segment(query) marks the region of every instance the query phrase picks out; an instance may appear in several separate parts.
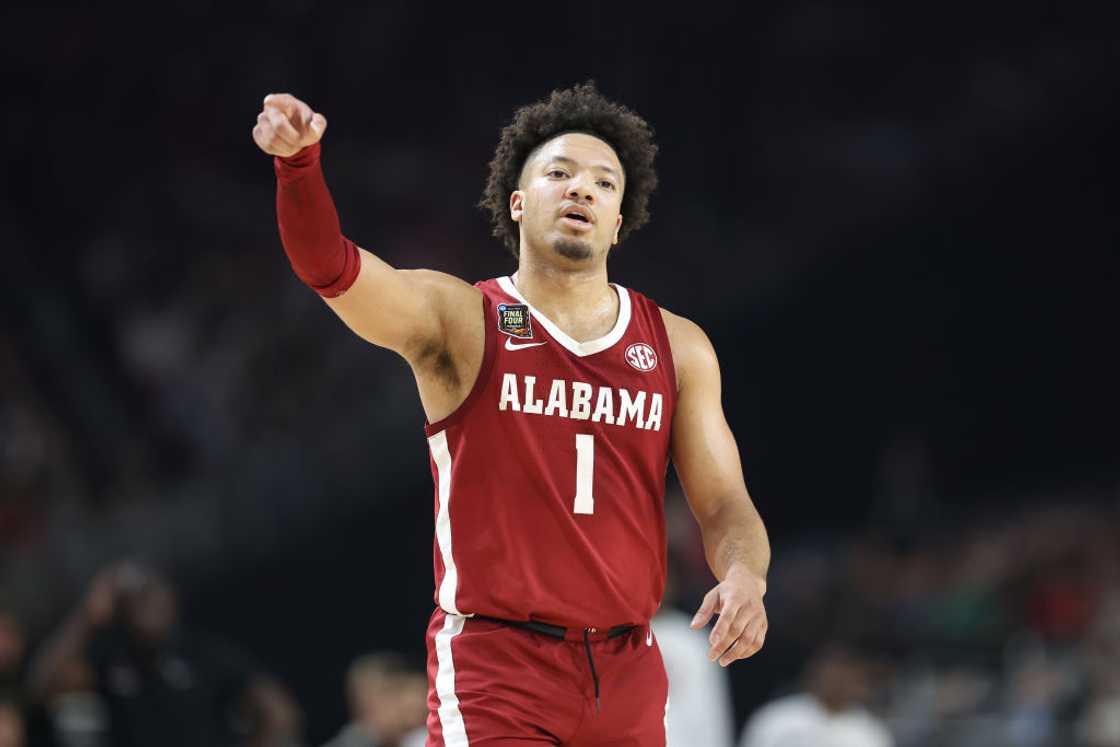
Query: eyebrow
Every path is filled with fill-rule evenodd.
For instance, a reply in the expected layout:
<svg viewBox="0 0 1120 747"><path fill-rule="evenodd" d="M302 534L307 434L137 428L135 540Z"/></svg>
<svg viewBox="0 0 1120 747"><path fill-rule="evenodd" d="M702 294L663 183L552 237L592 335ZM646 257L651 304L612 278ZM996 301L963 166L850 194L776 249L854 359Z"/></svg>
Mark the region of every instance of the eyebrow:
<svg viewBox="0 0 1120 747"><path fill-rule="evenodd" d="M574 159L561 155L557 155L550 158L550 160L573 165L578 165ZM619 175L613 168L605 165L599 165L594 167L606 172L617 178Z"/></svg>

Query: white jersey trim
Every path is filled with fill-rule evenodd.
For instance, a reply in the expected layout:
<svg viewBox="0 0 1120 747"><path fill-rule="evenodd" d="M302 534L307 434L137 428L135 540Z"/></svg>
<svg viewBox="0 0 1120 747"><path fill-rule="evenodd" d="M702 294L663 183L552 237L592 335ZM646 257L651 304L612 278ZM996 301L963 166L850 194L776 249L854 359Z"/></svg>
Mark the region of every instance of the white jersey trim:
<svg viewBox="0 0 1120 747"><path fill-rule="evenodd" d="M429 437L428 442L437 473L437 492L439 504L435 525L436 537L444 567L444 574L438 590L439 606L448 613L459 614L455 599L457 590L458 574L452 551L452 536L449 504L451 497L452 459L450 454L445 429Z"/></svg>
<svg viewBox="0 0 1120 747"><path fill-rule="evenodd" d="M583 342L576 341L562 330L553 322L532 306L520 293L508 275L497 279L501 290L528 306L533 317L548 331L549 335L569 351L581 357L600 352L612 346L626 333L631 317L631 300L627 290L622 286L611 283L619 298L619 311L615 325L607 334L594 340Z"/></svg>
<svg viewBox="0 0 1120 747"><path fill-rule="evenodd" d="M444 747L469 747L469 741L455 688L455 671L451 645L453 638L462 632L466 617L447 613L443 629L435 634L435 648L438 667L436 676L435 687L439 700L438 715L442 729L442 739Z"/></svg>

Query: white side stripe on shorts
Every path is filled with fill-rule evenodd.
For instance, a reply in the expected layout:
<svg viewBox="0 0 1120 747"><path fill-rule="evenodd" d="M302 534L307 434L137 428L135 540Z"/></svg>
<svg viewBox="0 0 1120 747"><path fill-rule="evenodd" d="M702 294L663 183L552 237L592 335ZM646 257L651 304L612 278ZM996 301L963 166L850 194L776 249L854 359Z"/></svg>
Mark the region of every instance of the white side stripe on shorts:
<svg viewBox="0 0 1120 747"><path fill-rule="evenodd" d="M664 716L663 720L665 733L665 743L668 747L669 729L669 697L667 692L665 705Z"/></svg>
<svg viewBox="0 0 1120 747"><path fill-rule="evenodd" d="M455 601L457 588L458 576L452 552L451 524L449 503L451 496L452 461L447 442L446 431L441 431L428 438L429 445L437 471L437 487L439 504L436 521L436 537L444 567L444 576L440 585L438 595L440 607L448 613L460 614Z"/></svg>
<svg viewBox="0 0 1120 747"><path fill-rule="evenodd" d="M442 728L444 747L469 747L469 742L455 689L455 673L451 645L452 639L462 631L466 617L447 613L442 631L435 634L435 647L438 666L435 686L440 702L438 714Z"/></svg>

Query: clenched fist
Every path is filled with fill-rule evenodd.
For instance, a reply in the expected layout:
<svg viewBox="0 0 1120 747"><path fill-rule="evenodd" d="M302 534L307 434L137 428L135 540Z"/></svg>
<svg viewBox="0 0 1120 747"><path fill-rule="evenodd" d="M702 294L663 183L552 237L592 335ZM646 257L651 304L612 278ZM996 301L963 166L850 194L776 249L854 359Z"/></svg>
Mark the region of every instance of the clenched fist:
<svg viewBox="0 0 1120 747"><path fill-rule="evenodd" d="M254 141L264 152L274 156L287 157L294 155L302 149L319 141L328 125L324 115L315 112L305 103L289 94L268 94L264 99L262 110L252 131Z"/></svg>

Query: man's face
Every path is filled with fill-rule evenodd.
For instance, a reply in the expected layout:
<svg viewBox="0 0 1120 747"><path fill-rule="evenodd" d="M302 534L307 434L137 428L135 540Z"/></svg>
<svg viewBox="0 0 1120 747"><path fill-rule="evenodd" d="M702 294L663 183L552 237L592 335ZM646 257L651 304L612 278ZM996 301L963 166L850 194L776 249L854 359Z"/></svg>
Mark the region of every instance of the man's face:
<svg viewBox="0 0 1120 747"><path fill-rule="evenodd" d="M178 616L177 600L173 591L161 582L152 580L128 594L123 601L123 606L125 621L130 631L140 640L146 643L158 643L164 640L175 626Z"/></svg>
<svg viewBox="0 0 1120 747"><path fill-rule="evenodd" d="M351 689L351 700L355 720L369 727L381 738L390 741L395 741L405 734L423 725L427 712L427 677L422 674L401 674L372 676L356 683Z"/></svg>
<svg viewBox="0 0 1120 747"><path fill-rule="evenodd" d="M624 175L620 161L611 146L597 137L581 133L566 133L547 141L528 158L522 172L518 189L510 195L511 218L520 224L521 243L523 250L527 244L532 251L553 253L571 262L582 263L606 253L617 240L622 218L620 211L624 185Z"/></svg>
<svg viewBox="0 0 1120 747"><path fill-rule="evenodd" d="M853 706L866 704L871 696L870 673L866 662L852 654L847 652L834 652L824 657L815 664L813 676L813 688L816 694L830 710L842 710Z"/></svg>

